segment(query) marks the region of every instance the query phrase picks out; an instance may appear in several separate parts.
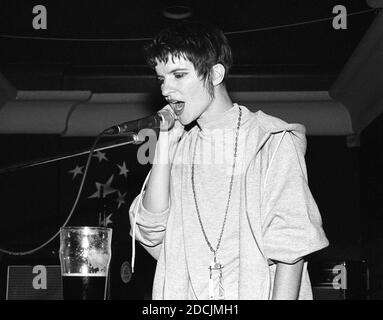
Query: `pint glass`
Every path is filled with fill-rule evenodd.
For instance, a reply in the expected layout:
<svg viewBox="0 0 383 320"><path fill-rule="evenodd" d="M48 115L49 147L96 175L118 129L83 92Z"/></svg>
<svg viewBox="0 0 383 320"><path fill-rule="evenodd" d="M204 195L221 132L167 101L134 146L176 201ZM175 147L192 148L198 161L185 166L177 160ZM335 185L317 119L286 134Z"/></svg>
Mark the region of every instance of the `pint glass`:
<svg viewBox="0 0 383 320"><path fill-rule="evenodd" d="M106 298L108 271L111 258L111 247L112 229L100 227L66 227L60 229L60 249L59 254L61 269L63 288L63 296L64 300L105 300Z"/></svg>

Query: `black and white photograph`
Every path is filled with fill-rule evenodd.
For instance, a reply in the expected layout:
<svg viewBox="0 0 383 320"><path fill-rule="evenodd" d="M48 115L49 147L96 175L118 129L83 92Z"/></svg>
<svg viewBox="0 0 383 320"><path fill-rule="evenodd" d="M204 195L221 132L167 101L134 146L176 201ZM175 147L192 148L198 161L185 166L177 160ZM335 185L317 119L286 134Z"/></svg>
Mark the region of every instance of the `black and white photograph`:
<svg viewBox="0 0 383 320"><path fill-rule="evenodd" d="M0 10L0 300L120 300L139 301L138 318L239 315L242 300L383 300L383 0L242 0L227 2L191 0L93 1L1 0Z"/></svg>

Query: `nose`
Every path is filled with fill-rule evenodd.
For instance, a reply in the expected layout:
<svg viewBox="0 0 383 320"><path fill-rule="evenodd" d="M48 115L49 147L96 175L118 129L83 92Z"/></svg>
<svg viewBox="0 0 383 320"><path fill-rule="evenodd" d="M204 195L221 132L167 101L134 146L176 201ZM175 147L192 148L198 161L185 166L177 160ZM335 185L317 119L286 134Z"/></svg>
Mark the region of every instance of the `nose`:
<svg viewBox="0 0 383 320"><path fill-rule="evenodd" d="M174 87L169 80L165 78L162 83L161 85L161 89L162 95L166 98L170 96L174 91L175 90Z"/></svg>

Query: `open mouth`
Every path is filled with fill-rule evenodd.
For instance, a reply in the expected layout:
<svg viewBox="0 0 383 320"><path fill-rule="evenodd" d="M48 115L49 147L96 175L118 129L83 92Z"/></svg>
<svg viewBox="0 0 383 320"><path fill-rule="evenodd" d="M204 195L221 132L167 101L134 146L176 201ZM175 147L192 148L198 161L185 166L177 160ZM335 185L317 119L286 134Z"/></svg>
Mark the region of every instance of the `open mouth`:
<svg viewBox="0 0 383 320"><path fill-rule="evenodd" d="M178 117L181 113L182 113L185 105L185 102L179 101L170 101L169 103L172 108Z"/></svg>

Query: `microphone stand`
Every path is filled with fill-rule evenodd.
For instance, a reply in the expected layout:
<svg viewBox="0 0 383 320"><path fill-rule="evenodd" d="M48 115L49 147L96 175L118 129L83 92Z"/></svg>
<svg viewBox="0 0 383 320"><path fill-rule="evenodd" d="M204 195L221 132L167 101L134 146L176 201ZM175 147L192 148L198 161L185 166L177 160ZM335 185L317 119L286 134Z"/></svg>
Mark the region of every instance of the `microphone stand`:
<svg viewBox="0 0 383 320"><path fill-rule="evenodd" d="M54 157L50 157L27 162L20 163L18 164L3 168L0 168L0 175L5 173L12 172L27 168L43 165L49 163L55 162L79 156L86 154L89 154L91 150L87 149L80 151L76 151L72 153L64 153ZM137 134L133 132L128 133L124 134L125 139L119 139L111 143L105 143L100 145L100 147L94 149L94 151L98 151L117 147L129 144L141 144L145 140Z"/></svg>

